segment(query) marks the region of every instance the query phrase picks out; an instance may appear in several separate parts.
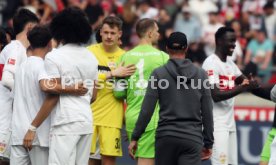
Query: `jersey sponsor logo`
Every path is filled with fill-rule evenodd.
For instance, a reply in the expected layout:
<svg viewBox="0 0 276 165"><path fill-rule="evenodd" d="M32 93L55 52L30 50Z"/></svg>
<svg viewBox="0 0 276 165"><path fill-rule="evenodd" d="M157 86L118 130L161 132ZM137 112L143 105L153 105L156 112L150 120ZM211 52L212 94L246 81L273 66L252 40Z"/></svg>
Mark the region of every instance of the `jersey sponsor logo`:
<svg viewBox="0 0 276 165"><path fill-rule="evenodd" d="M9 59L8 60L8 64L15 65L16 61L15 59L11 58Z"/></svg>
<svg viewBox="0 0 276 165"><path fill-rule="evenodd" d="M4 67L4 64L0 64L0 82L2 80L2 76Z"/></svg>
<svg viewBox="0 0 276 165"><path fill-rule="evenodd" d="M219 85L221 90L230 90L234 88L235 86L235 81L236 77L231 75L219 75Z"/></svg>
<svg viewBox="0 0 276 165"><path fill-rule="evenodd" d="M212 70L207 70L208 77L209 76L213 76L214 75L214 71Z"/></svg>
<svg viewBox="0 0 276 165"><path fill-rule="evenodd" d="M108 71L112 71L111 70L109 67L105 66L103 66L99 65L98 67L98 71L103 73Z"/></svg>
<svg viewBox="0 0 276 165"><path fill-rule="evenodd" d="M235 106L234 109L235 120L238 121L251 121L268 122L272 122L274 118L274 107L259 107L241 106Z"/></svg>

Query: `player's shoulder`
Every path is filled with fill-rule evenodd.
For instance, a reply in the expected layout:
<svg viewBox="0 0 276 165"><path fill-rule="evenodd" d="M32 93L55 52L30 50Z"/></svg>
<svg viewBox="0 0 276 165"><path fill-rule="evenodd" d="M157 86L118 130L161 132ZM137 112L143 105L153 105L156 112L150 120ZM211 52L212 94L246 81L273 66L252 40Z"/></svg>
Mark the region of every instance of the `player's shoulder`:
<svg viewBox="0 0 276 165"><path fill-rule="evenodd" d="M96 52L104 49L103 48L101 45L101 43L96 43L98 44L92 44L87 47L88 50L95 53Z"/></svg>
<svg viewBox="0 0 276 165"><path fill-rule="evenodd" d="M218 59L217 55L213 54L209 56L208 56L204 61L202 65L202 68L208 67L215 66L218 61Z"/></svg>
<svg viewBox="0 0 276 165"><path fill-rule="evenodd" d="M45 59L46 60L54 60L59 58L59 50L57 48L53 48L51 51L46 54Z"/></svg>
<svg viewBox="0 0 276 165"><path fill-rule="evenodd" d="M8 53L9 55L10 52L17 51L21 48L22 48L23 45L18 41L17 40L13 40L7 45L6 45L2 52L4 52L1 54L4 54Z"/></svg>

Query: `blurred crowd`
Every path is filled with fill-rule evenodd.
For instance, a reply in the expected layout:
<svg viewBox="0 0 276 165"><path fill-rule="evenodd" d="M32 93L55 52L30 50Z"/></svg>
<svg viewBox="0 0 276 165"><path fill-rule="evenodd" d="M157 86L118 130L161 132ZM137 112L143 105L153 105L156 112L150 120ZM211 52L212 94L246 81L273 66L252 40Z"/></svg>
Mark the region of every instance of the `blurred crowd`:
<svg viewBox="0 0 276 165"><path fill-rule="evenodd" d="M235 30L237 39L235 50L231 58L235 61L241 70L247 75L251 74L264 83L276 83L276 57L275 53L276 47L276 1L272 0L0 0L0 16L1 34L6 31L8 38L8 42L13 39L11 19L16 10L21 7L27 8L37 14L40 18L42 24L47 24L53 17L57 13L70 6L76 6L82 9L88 16L92 28L96 33L103 18L108 15L116 15L122 18L124 22L123 29L123 35L121 39L121 46L126 50L136 45L139 39L135 34L135 24L138 19L145 18L155 18L159 25L160 39L158 44L158 48L165 51L165 44L168 37L173 31L179 31L185 33L189 42L188 57L196 64L201 65L207 56L215 52L215 39L214 35L218 28L222 26L230 26ZM96 42L95 35L91 37L91 42Z"/></svg>

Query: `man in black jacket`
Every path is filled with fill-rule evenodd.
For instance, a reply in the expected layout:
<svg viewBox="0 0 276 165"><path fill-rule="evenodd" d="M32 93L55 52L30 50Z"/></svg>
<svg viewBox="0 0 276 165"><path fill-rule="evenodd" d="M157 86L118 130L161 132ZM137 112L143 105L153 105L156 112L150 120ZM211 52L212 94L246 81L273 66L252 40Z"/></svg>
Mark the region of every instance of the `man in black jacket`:
<svg viewBox="0 0 276 165"><path fill-rule="evenodd" d="M132 158L137 146L137 142L143 133L150 120L157 102L158 100L160 107L159 117L160 117L156 134L156 148L155 153L156 157L155 162L156 165L166 165L170 164L177 165L201 165L201 159L206 159L210 158L212 151L213 139L213 130L212 99L207 76L204 70L193 65L190 60L185 59L187 48L187 41L185 33L175 32L170 35L167 44L167 51L170 56L170 60L162 67L155 69L152 73L139 117L134 131L132 135L132 140L129 146L129 153Z"/></svg>

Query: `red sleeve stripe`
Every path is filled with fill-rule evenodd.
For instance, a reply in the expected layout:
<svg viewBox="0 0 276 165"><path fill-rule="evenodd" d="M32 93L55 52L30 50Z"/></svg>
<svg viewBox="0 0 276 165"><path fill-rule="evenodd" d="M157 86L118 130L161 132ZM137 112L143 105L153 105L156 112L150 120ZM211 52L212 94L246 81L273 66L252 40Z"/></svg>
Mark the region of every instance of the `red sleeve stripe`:
<svg viewBox="0 0 276 165"><path fill-rule="evenodd" d="M2 80L2 76L4 67L4 64L0 64L0 80Z"/></svg>

